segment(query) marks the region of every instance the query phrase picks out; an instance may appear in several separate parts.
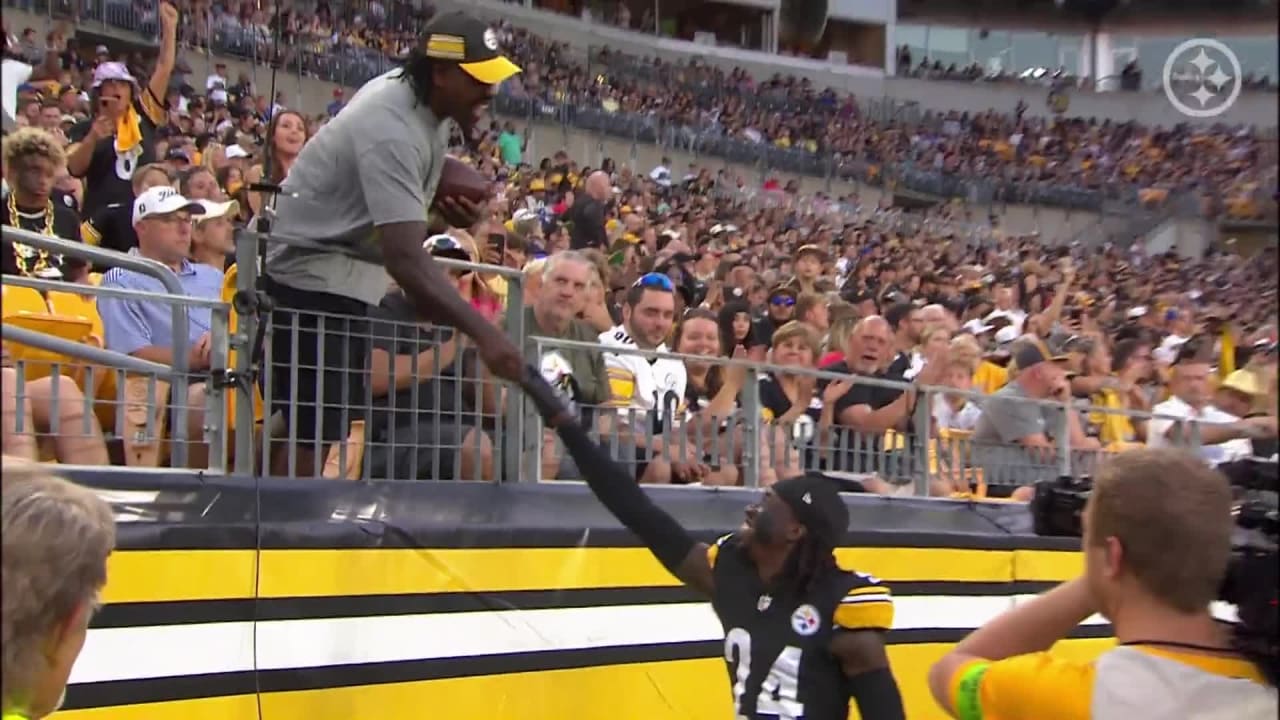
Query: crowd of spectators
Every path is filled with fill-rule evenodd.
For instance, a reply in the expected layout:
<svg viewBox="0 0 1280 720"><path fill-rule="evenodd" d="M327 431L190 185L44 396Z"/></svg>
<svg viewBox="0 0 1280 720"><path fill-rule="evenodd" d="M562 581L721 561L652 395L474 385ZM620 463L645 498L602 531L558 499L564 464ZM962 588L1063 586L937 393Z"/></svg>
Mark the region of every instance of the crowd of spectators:
<svg viewBox="0 0 1280 720"><path fill-rule="evenodd" d="M584 118L596 113L633 119L623 124L638 137L752 162L761 157L791 171L828 173L878 184L928 176L930 188L958 188L967 183L990 189L992 197L1016 198L1028 188L1045 189L1035 197L1044 202L1097 204L1103 197L1148 207L1161 207L1171 200L1210 216L1252 220L1276 216L1277 149L1273 128L1248 128L1223 125L1154 127L1090 118L1045 118L1026 113L1026 103L1011 112L926 113L916 123L874 115L854 96L782 74L756 79L742 69L729 70L694 59L685 62L632 56L604 47L574 48L505 24L497 27L504 47L526 71L503 87L507 109L529 115ZM276 44L274 6L247 3L226 6L182 1L179 34L191 44L232 52L266 63L276 54L285 67L358 85L402 57L430 12L400 3L336 6L321 3L305 14L290 4L280 8L281 37ZM932 78L972 75L920 59L912 72ZM24 34L21 47L38 56L42 45ZM1052 73L1036 81L1074 84L1066 75ZM154 10L142 10L139 24L156 25Z"/></svg>
<svg viewBox="0 0 1280 720"><path fill-rule="evenodd" d="M488 219L428 241L432 254L523 270L527 335L598 343L599 350L544 346L540 369L608 436L642 482L739 483L746 451L742 410L748 373L723 359L769 360L780 367L759 378L761 481L807 466L856 473L867 492L899 492L904 481L928 475L933 491L1026 495L1017 486L1058 471L1054 453L1066 434L1079 463L1102 451L1186 441L1182 424L1128 417L1113 411L1151 411L1203 421L1202 450L1210 460L1275 452L1277 256L1274 247L1250 258L1215 250L1198 260L1145 253L1140 244L1051 246L993 228L973 234L970 210L957 200L917 214L851 198L800 198L793 184L751 188L782 199L770 205L744 201L745 178L699 166L636 168L608 159L588 168L564 152L528 158L526 137L510 123L496 119L482 136L454 151L493 183ZM169 266L193 299L221 299L235 225L251 222L268 201L248 188L260 180L280 182L309 138L344 109L340 94L323 115L305 116L219 68L197 88L173 89L180 14L167 3L158 8L161 50L149 74L104 52L81 59L52 31L36 75L19 89L17 129L4 138L4 224L143 256ZM525 68L513 93L656 114L685 125L708 124L759 142L859 153L886 163L910 160L942 170L1148 188L1191 189L1240 181L1275 182L1258 135L1235 129L1154 128L1084 120L1052 121L993 113L944 117L937 133L862 120L855 100L780 76L759 83L743 73L651 62L652 74L589 77L565 59L569 50L506 26L498 35ZM501 439L483 419L501 414L502 393L468 391L476 353L448 331L400 334L416 318L394 287L382 303L370 367L377 415L367 432L371 476L495 477ZM53 451L61 461L105 462L104 420L85 411L96 391L64 376L32 379L21 410L11 400L17 371L5 368L5 452L61 422L86 429ZM96 304L105 348L157 363L174 364L174 337L186 337L185 367L205 381L212 363L209 310L191 312L187 329L174 327L166 305L136 298L104 298ZM154 279L37 250L5 235L3 273L132 290L161 290ZM510 284L484 271L454 273L459 292L500 323ZM548 434L540 448L544 477L571 478L578 474ZM917 438L947 434L969 445L919 464ZM622 349L669 350L705 360L645 360ZM203 408L204 383L196 381L184 402L190 409ZM189 436L200 438L203 417L190 412ZM1047 404L1066 402L1091 408L1064 414ZM189 462L203 463L204 450L194 443ZM916 386L944 387L953 392L922 394ZM708 97L688 88L717 86Z"/></svg>

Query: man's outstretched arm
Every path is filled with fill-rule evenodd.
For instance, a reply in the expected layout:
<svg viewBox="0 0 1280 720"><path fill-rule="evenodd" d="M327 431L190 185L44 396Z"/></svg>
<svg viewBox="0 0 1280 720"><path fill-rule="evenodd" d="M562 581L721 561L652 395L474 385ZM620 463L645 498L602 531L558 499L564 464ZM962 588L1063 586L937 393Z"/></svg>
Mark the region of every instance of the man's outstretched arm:
<svg viewBox="0 0 1280 720"><path fill-rule="evenodd" d="M623 524L638 536L662 564L685 584L709 596L713 589L712 570L706 543L697 543L675 519L656 505L622 467L615 462L604 449L592 440L536 369L526 366L522 386L534 402L548 426L554 428L585 477L587 484L605 507Z"/></svg>

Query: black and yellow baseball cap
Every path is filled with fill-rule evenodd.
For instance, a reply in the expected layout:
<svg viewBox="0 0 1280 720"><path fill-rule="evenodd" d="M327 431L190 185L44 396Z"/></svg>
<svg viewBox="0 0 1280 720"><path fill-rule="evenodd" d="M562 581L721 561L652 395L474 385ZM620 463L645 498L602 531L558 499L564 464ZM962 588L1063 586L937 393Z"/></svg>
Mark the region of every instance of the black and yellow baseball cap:
<svg viewBox="0 0 1280 720"><path fill-rule="evenodd" d="M424 52L427 57L456 63L466 72L479 82L491 85L501 83L522 70L502 54L496 32L484 22L461 12L449 12L437 16L428 22L424 30Z"/></svg>

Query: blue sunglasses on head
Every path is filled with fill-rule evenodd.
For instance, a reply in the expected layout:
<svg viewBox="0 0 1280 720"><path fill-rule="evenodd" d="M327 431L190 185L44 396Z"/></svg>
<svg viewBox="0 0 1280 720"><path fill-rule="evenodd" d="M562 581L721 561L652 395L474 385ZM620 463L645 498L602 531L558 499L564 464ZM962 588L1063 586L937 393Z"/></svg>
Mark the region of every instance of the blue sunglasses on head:
<svg viewBox="0 0 1280 720"><path fill-rule="evenodd" d="M666 275L659 273L648 273L637 279L632 287L640 287L668 292L674 292L675 289L673 281Z"/></svg>

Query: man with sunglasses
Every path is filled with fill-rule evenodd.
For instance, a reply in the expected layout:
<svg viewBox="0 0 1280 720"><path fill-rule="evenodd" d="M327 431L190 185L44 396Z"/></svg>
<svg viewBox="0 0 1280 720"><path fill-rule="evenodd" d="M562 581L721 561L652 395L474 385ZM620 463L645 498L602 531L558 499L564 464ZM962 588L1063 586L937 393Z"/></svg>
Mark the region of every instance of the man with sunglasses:
<svg viewBox="0 0 1280 720"><path fill-rule="evenodd" d="M776 330L794 318L797 299L797 290L792 286L782 285L774 288L770 291L764 315L756 321L756 328L755 337L760 339L767 347Z"/></svg>
<svg viewBox="0 0 1280 720"><path fill-rule="evenodd" d="M304 146L288 173L277 201L275 234L307 240L312 247L272 243L265 268L267 290L274 300L270 386L274 409L294 421L289 435L297 441L279 447L273 459L273 473L288 474L290 452L296 453L295 475L314 476L327 445L344 439L364 402L369 338L367 315L386 293L388 274L403 291L422 319L455 327L474 340L480 357L500 378L517 379L523 362L519 348L464 300L421 246L428 233L428 209L436 210L451 227L470 228L483 214L483 205L463 197L436 197L449 138L456 124L469 142L500 84L520 71L500 50L497 34L483 22L458 11L433 17L402 67L368 81L337 116ZM315 311L322 308L330 314L322 326Z"/></svg>
<svg viewBox="0 0 1280 720"><path fill-rule="evenodd" d="M671 462L657 457L680 458L679 450L666 448L662 434L683 410L687 378L684 362L666 358L653 359L637 355L608 352L610 348L633 348L666 352L676 313L676 287L669 277L660 273L649 273L639 278L626 292L622 306L622 323L600 334L599 341L605 350L604 361L609 390L608 407L616 408L616 412L602 412L599 421L602 437L619 436L621 445L634 447L634 476L639 482L668 483L674 478L685 481L699 480L702 465Z"/></svg>
<svg viewBox="0 0 1280 720"><path fill-rule="evenodd" d="M174 337L181 333L187 337L187 368L194 373L206 372L205 376L193 375L186 399L173 399L188 406L187 437L196 442L187 454L191 467L205 467L202 444L205 383L211 359L212 308L195 306L189 307L187 328L173 327L171 307L168 303L131 297L102 297L96 305L102 319L106 348L141 359L172 366ZM139 245L128 253L161 263L173 271L187 296L203 300L221 300L223 272L211 266L190 261L194 217L202 216L207 211L201 203L185 198L174 187L158 186L144 191L133 203L132 218ZM164 294L168 292L158 278L119 267L106 271L101 282L102 287Z"/></svg>

